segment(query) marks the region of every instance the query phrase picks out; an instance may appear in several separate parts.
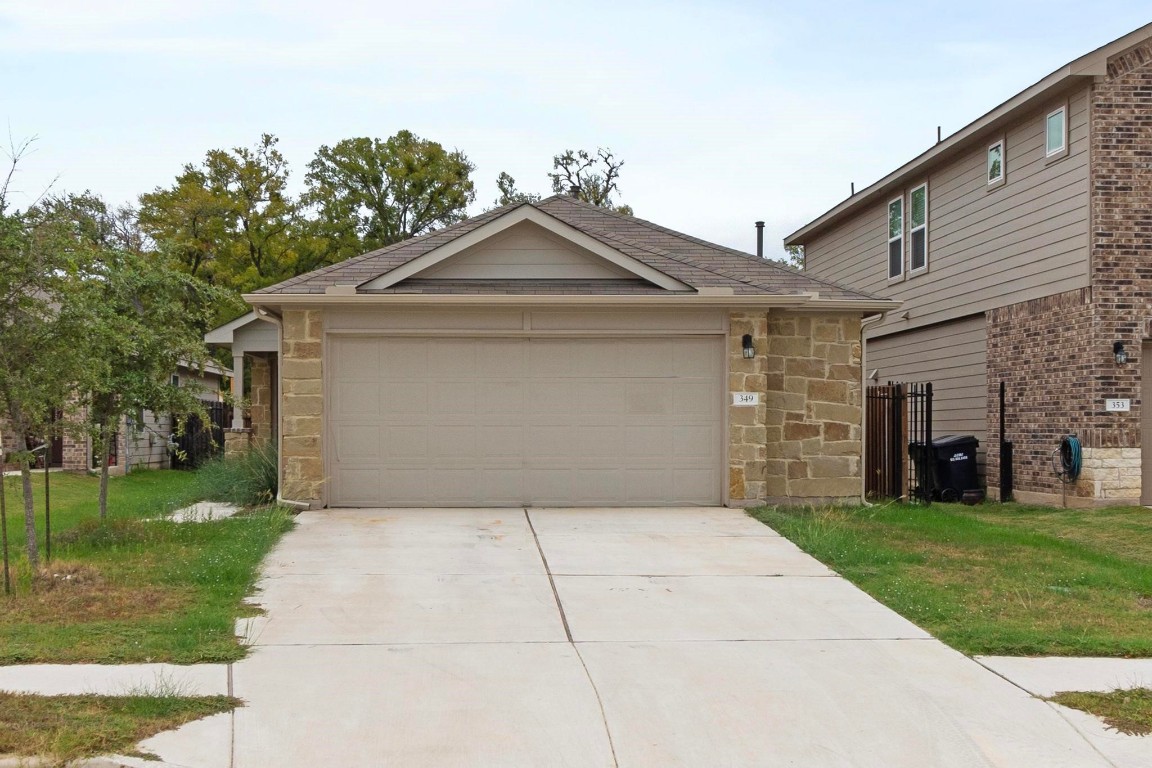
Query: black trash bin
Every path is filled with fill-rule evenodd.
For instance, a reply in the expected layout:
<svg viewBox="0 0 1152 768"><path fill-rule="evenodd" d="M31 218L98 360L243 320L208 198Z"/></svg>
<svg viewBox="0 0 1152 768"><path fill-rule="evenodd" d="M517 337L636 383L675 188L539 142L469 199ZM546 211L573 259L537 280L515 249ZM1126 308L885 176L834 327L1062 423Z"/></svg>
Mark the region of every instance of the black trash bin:
<svg viewBox="0 0 1152 768"><path fill-rule="evenodd" d="M970 435L947 435L932 440L932 461L934 476L934 496L944 502L964 501L968 503L975 503L983 499L983 491L980 487L977 470L976 451L979 443L978 439Z"/></svg>

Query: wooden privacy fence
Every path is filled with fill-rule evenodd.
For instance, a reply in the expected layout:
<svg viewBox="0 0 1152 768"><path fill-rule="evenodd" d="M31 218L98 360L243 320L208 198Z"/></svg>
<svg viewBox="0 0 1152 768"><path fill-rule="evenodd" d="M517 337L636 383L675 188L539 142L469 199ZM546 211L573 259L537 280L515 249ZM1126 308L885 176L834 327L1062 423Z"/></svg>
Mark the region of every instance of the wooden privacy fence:
<svg viewBox="0 0 1152 768"><path fill-rule="evenodd" d="M208 417L208 424L203 423L200 418L194 415L187 417L179 434L173 434L173 440L177 446L172 458L172 469L195 469L207 460L222 454L224 449L224 430L229 423L230 411L224 402L204 402ZM173 416L173 424L178 424L180 419Z"/></svg>
<svg viewBox="0 0 1152 768"><path fill-rule="evenodd" d="M865 490L868 498L907 498L930 503L934 484L932 464L932 383L891 383L868 386L866 394L865 430Z"/></svg>

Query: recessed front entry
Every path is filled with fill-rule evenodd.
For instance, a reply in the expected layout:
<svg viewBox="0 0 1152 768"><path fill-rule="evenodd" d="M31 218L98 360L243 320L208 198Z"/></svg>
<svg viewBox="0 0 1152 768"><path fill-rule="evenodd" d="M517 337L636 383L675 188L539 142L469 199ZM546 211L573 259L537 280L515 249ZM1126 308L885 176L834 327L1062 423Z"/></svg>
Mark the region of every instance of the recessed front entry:
<svg viewBox="0 0 1152 768"><path fill-rule="evenodd" d="M328 389L327 419L329 504L335 506L515 506L712 505L722 503L724 444L724 348L722 336L603 338L540 337L524 338L332 336L327 342Z"/></svg>

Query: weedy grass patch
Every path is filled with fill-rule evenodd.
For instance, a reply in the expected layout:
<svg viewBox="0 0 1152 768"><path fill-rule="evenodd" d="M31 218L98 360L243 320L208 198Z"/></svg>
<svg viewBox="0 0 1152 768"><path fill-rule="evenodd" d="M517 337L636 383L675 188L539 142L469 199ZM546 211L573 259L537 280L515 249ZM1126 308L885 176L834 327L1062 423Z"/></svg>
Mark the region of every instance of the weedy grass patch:
<svg viewBox="0 0 1152 768"><path fill-rule="evenodd" d="M94 503L84 493L91 478L67 475L53 476L53 560L33 574L24 561L17 561L14 595L0 598L0 664L45 663L227 662L242 658L245 652L234 635L235 618L252 611L242 603L253 587L261 560L293 523L290 514L278 506L259 508L230 519L181 524L159 518L195 497L196 480L192 472L139 472L124 478L114 478L110 490L110 518L102 524L97 518Z"/></svg>
<svg viewBox="0 0 1152 768"><path fill-rule="evenodd" d="M61 766L82 758L108 754L122 754L149 757L135 750L137 743L158 733L176 728L190 721L231 710L243 703L228 696L189 697L172 695L143 695L103 696L91 695L45 696L0 692L0 755L33 756L48 759Z"/></svg>
<svg viewBox="0 0 1152 768"><path fill-rule="evenodd" d="M1107 727L1128 735L1144 736L1152 733L1152 689L1144 688L1134 688L1111 691L1106 693L1094 692L1059 692L1047 700L1092 714L1102 719Z"/></svg>

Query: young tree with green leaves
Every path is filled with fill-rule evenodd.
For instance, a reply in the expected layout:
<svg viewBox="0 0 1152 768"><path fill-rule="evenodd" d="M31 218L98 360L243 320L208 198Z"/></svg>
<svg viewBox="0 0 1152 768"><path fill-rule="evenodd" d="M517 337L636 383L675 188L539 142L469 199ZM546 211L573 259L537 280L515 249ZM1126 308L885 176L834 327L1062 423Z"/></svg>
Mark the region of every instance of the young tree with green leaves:
<svg viewBox="0 0 1152 768"><path fill-rule="evenodd" d="M204 366L209 356L201 335L220 306L237 308L226 292L146 254L123 248L110 247L89 238L93 228L92 213L98 221L108 208L100 202L75 196L56 199L53 208L59 212L82 214L72 220L78 249L92 248L76 286L63 305L61 311L77 315L84 322L87 357L81 380L81 397L101 470L99 506L102 521L107 513L108 454L111 441L127 416L139 419L142 412L204 415L204 408L193 388L171 386L171 377L180 365L191 367Z"/></svg>
<svg viewBox="0 0 1152 768"><path fill-rule="evenodd" d="M89 329L70 304L90 251L78 246L66 222L40 208L23 211L14 210L9 197L10 183L21 155L13 150L8 174L0 184L0 409L17 448L5 458L20 465L28 559L34 569L40 564L32 494L31 467L34 459L27 435L45 433L52 410L61 406L81 384L89 350L83 342Z"/></svg>

